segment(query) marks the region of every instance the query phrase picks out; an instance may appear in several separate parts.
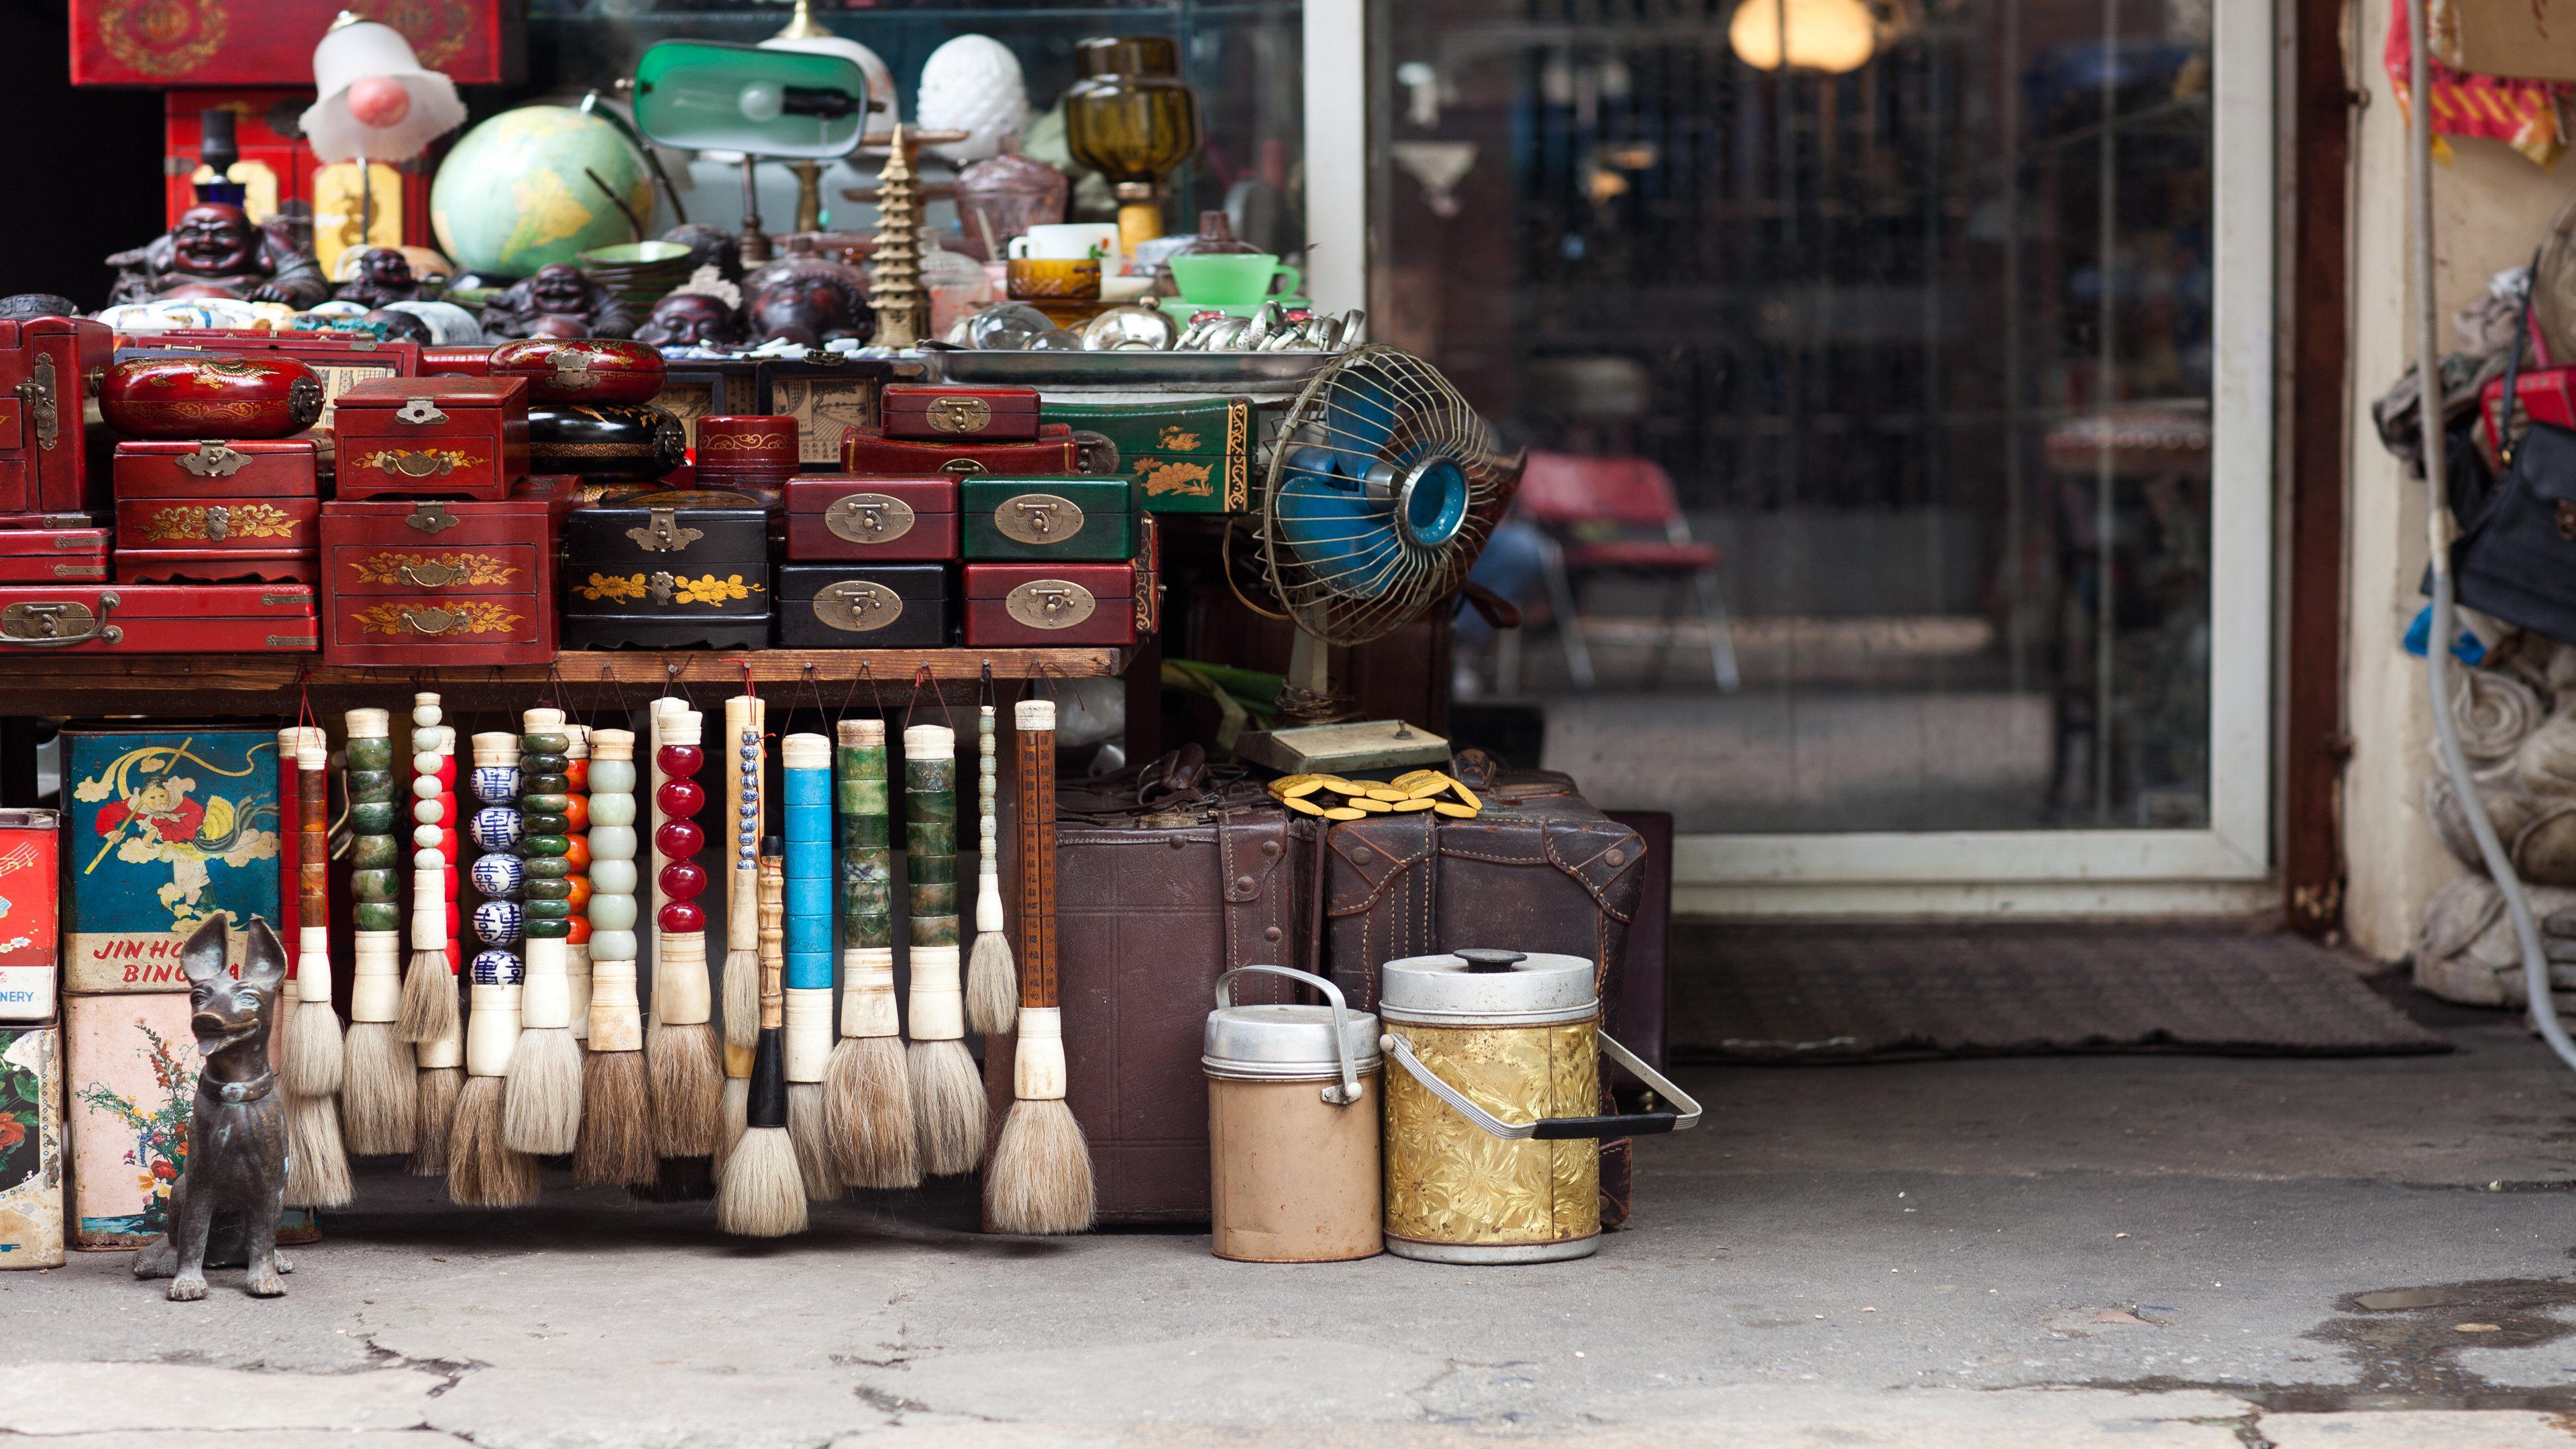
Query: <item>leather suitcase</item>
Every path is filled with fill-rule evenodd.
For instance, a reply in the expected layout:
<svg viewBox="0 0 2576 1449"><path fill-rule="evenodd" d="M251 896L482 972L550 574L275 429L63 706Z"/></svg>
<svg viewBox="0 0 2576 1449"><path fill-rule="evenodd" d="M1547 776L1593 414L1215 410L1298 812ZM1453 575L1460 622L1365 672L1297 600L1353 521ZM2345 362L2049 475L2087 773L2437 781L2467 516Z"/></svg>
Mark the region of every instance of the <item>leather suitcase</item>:
<svg viewBox="0 0 2576 1449"><path fill-rule="evenodd" d="M1203 1028L1220 974L1249 963L1310 966L1314 831L1241 785L1213 801L1100 814L1079 809L1087 792L1068 782L1059 798L1057 846L1059 966L1069 1105L1083 1129L1095 1167L1100 1222L1202 1224L1210 1215L1207 1088L1200 1066ZM999 1038L986 1042L985 1073L998 1116L1012 1098L1013 1044ZM1291 1001L1291 983L1267 976L1238 980L1238 1002Z"/></svg>
<svg viewBox="0 0 2576 1449"><path fill-rule="evenodd" d="M204 655L250 652L312 652L318 649L314 588L302 584L122 585L75 584L66 586L0 586L0 657L23 650L70 653L175 653Z"/></svg>
<svg viewBox="0 0 2576 1449"><path fill-rule="evenodd" d="M1608 1007L1614 1036L1658 1070L1669 1069L1667 1001L1671 947L1674 815L1658 811L1611 811L1608 818L1636 832L1645 843L1645 881L1628 933L1621 990L1618 999Z"/></svg>
<svg viewBox="0 0 2576 1449"><path fill-rule="evenodd" d="M1578 794L1570 777L1550 771L1498 771L1480 751L1462 753L1453 772L1477 790L1487 809L1477 820L1450 820L1429 811L1379 816L1333 825L1326 842L1327 957L1332 977L1357 1009L1375 1009L1379 967L1390 960L1478 945L1591 958L1609 1033L1621 1038L1627 943L1647 884L1646 844L1637 832L1613 820ZM1632 1186L1630 1140L1622 1138L1601 1143L1602 1224L1614 1227L1627 1216ZM1612 1108L1605 1074L1603 1111Z"/></svg>
<svg viewBox="0 0 2576 1449"><path fill-rule="evenodd" d="M859 478L838 474L808 474L786 482L786 556L794 561L943 562L959 558L958 480L955 475L939 474L918 478Z"/></svg>

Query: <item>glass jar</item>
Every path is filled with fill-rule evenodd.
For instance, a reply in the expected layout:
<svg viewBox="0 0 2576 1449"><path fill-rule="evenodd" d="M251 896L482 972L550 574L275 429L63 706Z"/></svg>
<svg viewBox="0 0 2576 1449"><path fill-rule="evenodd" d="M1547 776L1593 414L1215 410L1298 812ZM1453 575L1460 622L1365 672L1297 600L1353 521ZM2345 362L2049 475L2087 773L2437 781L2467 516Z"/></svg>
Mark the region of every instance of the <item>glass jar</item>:
<svg viewBox="0 0 2576 1449"><path fill-rule="evenodd" d="M1037 225L1060 224L1066 218L1070 184L1064 173L1051 165L1017 152L1017 137L1005 138L1003 153L969 164L959 172L955 185L955 200L962 228L961 252L988 262L1001 262L1010 239Z"/></svg>
<svg viewBox="0 0 2576 1449"><path fill-rule="evenodd" d="M1180 78L1177 43L1167 36L1087 38L1074 46L1078 78L1064 96L1068 147L1075 161L1102 174L1120 201L1121 250L1127 255L1162 233L1161 187L1164 176L1197 153L1203 131L1196 92Z"/></svg>

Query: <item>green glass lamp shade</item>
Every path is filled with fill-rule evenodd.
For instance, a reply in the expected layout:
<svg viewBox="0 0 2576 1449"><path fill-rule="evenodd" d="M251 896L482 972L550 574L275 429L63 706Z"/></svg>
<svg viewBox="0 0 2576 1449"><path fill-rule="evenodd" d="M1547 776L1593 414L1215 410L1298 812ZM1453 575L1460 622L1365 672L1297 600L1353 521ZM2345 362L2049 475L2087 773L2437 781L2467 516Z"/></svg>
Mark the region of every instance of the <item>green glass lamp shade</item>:
<svg viewBox="0 0 2576 1449"><path fill-rule="evenodd" d="M637 127L656 143L692 150L729 150L763 157L825 159L848 155L862 138L868 100L866 74L852 61L838 55L699 41L664 41L647 49L637 64L633 106Z"/></svg>

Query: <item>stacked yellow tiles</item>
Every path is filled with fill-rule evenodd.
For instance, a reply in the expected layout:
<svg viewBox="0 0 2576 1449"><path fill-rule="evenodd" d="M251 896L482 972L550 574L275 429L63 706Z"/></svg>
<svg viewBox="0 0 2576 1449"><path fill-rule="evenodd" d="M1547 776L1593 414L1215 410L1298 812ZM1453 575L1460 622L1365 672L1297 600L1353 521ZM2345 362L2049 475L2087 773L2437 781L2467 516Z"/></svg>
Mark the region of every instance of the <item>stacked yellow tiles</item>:
<svg viewBox="0 0 2576 1449"><path fill-rule="evenodd" d="M1270 783L1267 791L1292 811L1334 820L1358 820L1377 813L1403 813L1429 810L1450 818L1472 819L1481 814L1482 801L1469 787L1443 772L1426 769L1407 773L1388 782L1354 781L1331 775L1290 775ZM1341 804L1330 804L1328 797L1338 796Z"/></svg>

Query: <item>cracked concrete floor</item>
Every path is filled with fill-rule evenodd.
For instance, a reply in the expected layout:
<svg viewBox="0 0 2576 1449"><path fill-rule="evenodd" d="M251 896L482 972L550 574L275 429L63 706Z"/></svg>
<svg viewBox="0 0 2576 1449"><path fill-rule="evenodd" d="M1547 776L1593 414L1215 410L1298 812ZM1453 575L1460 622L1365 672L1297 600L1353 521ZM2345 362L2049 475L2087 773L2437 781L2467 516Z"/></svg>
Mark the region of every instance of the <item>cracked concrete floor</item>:
<svg viewBox="0 0 2576 1449"><path fill-rule="evenodd" d="M1704 1131L1642 1145L1637 1221L1586 1262L1512 1269L1438 1267L1391 1259L1298 1268L1219 1263L1196 1233L1122 1233L1045 1243L977 1237L969 1189L829 1207L805 1239L756 1247L718 1237L703 1206L639 1206L554 1179L541 1206L496 1215L450 1210L412 1179L364 1172L361 1210L332 1216L326 1242L299 1250L289 1298L254 1302L223 1272L203 1303L170 1305L118 1255L82 1255L55 1272L0 1275L0 1436L51 1445L544 1449L596 1445L1168 1449L1239 1443L1439 1449L1489 1444L2130 1446L2189 1449L2576 1446L2576 1082L2508 1018L2421 1005L2463 1048L2450 1056L2333 1061L2123 1057L1690 1072L1713 1115Z"/></svg>

